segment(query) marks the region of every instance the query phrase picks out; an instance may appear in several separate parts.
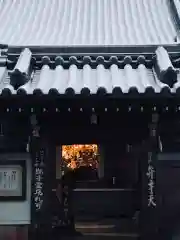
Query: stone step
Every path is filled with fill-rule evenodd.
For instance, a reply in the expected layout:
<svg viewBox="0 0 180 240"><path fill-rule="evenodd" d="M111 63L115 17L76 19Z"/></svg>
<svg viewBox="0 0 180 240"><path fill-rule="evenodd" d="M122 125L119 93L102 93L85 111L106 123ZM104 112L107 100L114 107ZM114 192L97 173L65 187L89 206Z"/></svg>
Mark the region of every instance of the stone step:
<svg viewBox="0 0 180 240"><path fill-rule="evenodd" d="M104 237L102 236L107 237L118 237L131 238L135 239L139 237L139 234L135 233L120 233L116 232L110 233L100 232L98 233L83 233L83 236L89 237L92 236L97 237L95 236Z"/></svg>
<svg viewBox="0 0 180 240"><path fill-rule="evenodd" d="M139 239L139 235L138 234L134 235L136 234L121 234L117 233L111 234L103 233L99 233L101 234L88 234L78 237L63 237L62 240L68 240L72 239L77 240L103 240L107 239L108 240L115 239L115 238L119 240L137 240Z"/></svg>
<svg viewBox="0 0 180 240"><path fill-rule="evenodd" d="M129 234L137 233L138 231L138 227L132 219L103 219L95 221L90 221L76 222L75 226L77 230L78 231L84 233L131 233Z"/></svg>

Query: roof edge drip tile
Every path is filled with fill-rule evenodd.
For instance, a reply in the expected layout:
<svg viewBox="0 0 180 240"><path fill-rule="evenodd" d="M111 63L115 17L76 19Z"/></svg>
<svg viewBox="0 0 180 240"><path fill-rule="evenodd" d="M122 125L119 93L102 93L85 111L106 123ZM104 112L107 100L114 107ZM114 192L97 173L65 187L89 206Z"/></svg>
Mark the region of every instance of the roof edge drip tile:
<svg viewBox="0 0 180 240"><path fill-rule="evenodd" d="M48 56L44 56L39 59L34 58L33 56L31 60L31 65L35 64L38 69L41 69L43 65L47 65L51 68L54 69L58 66L63 66L63 68L67 69L73 65L75 66L79 69L83 69L84 66L87 65L91 66L94 70L97 66L101 64L102 65L107 69L109 69L112 65L116 64L119 68L123 68L127 63L129 61L131 65L136 68L140 62L143 62L143 64L151 66L152 62L152 58L148 58L144 56L139 56L134 58L134 56L132 59L131 55L121 55L118 59L118 57L113 55L110 57L106 58L103 56L91 57L93 56L79 56L79 58L75 57L77 56L72 56L68 58L64 58L64 57L58 55L56 58L51 58ZM11 56L8 56L8 64L9 68L7 69L11 69L11 66L17 65L17 57L15 60L11 60Z"/></svg>
<svg viewBox="0 0 180 240"><path fill-rule="evenodd" d="M120 68L122 68L128 63L134 67L137 67L139 63L143 62L143 64L147 65L152 63L152 58L148 58L142 55L138 55L140 56L134 58L130 55L122 55L118 58L119 57L113 55L107 58L103 56L91 57L93 56L79 56L79 60L76 56L72 56L68 58L65 58L61 56L57 56L56 58L51 58L48 56L44 56L41 58L37 60L36 58L32 58L32 59L36 65L37 68L41 68L44 65L48 65L49 67L54 69L58 66L62 66L67 69L71 67L73 65L77 67L78 69L82 69L85 65L89 65L90 66L94 69L99 65L103 65L106 69L109 69L112 65L116 65ZM9 59L9 64L15 64L15 61L10 61Z"/></svg>
<svg viewBox="0 0 180 240"><path fill-rule="evenodd" d="M168 85L169 87L173 87L173 86L177 81L177 71L173 66L169 56L168 53L164 47L158 47L155 53L156 53L156 60L155 67L156 73L161 82Z"/></svg>
<svg viewBox="0 0 180 240"><path fill-rule="evenodd" d="M11 84L7 84L2 90L2 95L5 96L11 95L16 93L15 89L14 88Z"/></svg>
<svg viewBox="0 0 180 240"><path fill-rule="evenodd" d="M31 51L27 48L25 48L20 55L16 64L14 68L10 73L11 84L16 88L24 84L28 81L30 75L31 63L32 55Z"/></svg>

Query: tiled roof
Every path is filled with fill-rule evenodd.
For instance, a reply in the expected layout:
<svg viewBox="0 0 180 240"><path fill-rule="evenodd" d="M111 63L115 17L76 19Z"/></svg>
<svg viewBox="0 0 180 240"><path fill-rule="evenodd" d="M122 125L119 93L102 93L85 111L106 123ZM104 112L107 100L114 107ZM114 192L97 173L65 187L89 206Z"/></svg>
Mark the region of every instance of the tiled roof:
<svg viewBox="0 0 180 240"><path fill-rule="evenodd" d="M178 14L178 0L50 0L2 0L0 3L0 43L18 46L72 46L76 45L85 46L124 45L152 45L175 44L179 42L177 23L174 19L170 2L173 2L175 6L174 11Z"/></svg>
<svg viewBox="0 0 180 240"><path fill-rule="evenodd" d="M139 56L138 59L134 60L130 56L126 56L122 61L115 56L113 56L108 59L100 56L95 59L87 56L79 60L75 57L65 60L59 56L53 61L47 57L43 57L40 63L33 59L29 49L24 49L14 66L13 70L9 70L6 66L0 68L0 83L1 93L18 94L34 94L38 95L45 94L53 94L57 95L72 94L82 95L97 94L113 94L116 96L121 96L122 92L124 94L134 92L142 94L146 93L150 93L154 94L159 93L174 93L179 92L180 86L180 77L179 72L173 65L166 50L162 47L159 47L156 51L154 60L149 61L143 56ZM7 66L13 65L9 62Z"/></svg>

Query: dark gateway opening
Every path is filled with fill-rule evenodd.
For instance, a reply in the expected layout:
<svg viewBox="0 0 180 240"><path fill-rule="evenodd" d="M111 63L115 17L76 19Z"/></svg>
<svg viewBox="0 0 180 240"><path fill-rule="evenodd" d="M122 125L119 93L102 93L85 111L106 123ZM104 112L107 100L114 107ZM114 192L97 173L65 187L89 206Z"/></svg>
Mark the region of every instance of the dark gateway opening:
<svg viewBox="0 0 180 240"><path fill-rule="evenodd" d="M138 158L132 156L132 147L122 142L110 143L105 144L77 144L61 145L56 147L56 174L59 179L66 175L69 171L73 171L75 181L73 193L73 210L76 219L84 220L85 219L90 219L117 218L122 217L128 218L133 216L138 208L138 202L137 197L139 196L137 192L139 181L139 171Z"/></svg>

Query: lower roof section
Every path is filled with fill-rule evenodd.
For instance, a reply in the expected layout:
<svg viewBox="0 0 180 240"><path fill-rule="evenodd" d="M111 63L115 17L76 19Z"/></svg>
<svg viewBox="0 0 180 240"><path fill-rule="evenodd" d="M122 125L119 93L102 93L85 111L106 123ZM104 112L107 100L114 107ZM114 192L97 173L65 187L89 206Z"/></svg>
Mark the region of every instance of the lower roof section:
<svg viewBox="0 0 180 240"><path fill-rule="evenodd" d="M94 58L86 56L79 59L73 56L72 56L67 60L58 55L53 62L49 57L44 56L40 62L33 58L30 50L26 48L22 52L16 61L14 63L7 60L7 66L0 67L0 94L23 95L59 95L67 95L71 96L76 95L88 96L93 95L112 95L116 97L121 97L124 95L137 93L137 95L153 96L155 94L165 94L170 95L180 93L180 78L179 69L177 68L179 60L178 59L172 62L168 53L163 47L159 47L156 51L153 59L147 60L143 55L134 60L131 56L126 56L120 59L116 56L112 56L107 59L101 56ZM2 56L1 63L2 64L3 58ZM14 68L10 68L13 64Z"/></svg>
<svg viewBox="0 0 180 240"><path fill-rule="evenodd" d="M134 45L154 45L175 44L179 43L179 39L177 25L177 21L175 21L175 15L178 11L178 5L177 0L100 0L37 0L2 0L0 3L0 43L16 46L111 46ZM171 7L173 1L175 8ZM176 14L177 19L180 16Z"/></svg>
<svg viewBox="0 0 180 240"><path fill-rule="evenodd" d="M100 63L94 70L89 64L85 64L82 69L78 69L78 68L74 63L68 69L64 69L61 65L57 65L55 69L52 70L48 65L43 65L42 70L34 72L33 80L25 84L18 88L17 93L36 94L53 94L57 95L60 94L62 95L67 94L74 95L80 94L88 96L94 94L115 94L128 93L131 88L135 88L139 93L144 93L149 87L155 92L161 92L161 84L156 84L152 70L146 68L144 64L140 64L137 69L133 69L132 66L127 64L123 69L119 69L117 65L113 64L108 70Z"/></svg>

